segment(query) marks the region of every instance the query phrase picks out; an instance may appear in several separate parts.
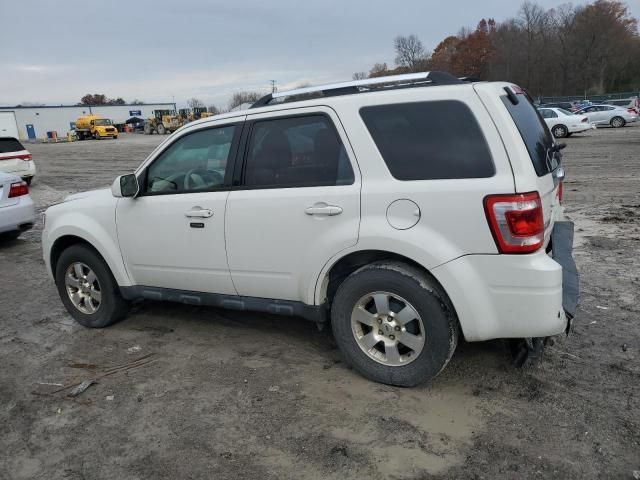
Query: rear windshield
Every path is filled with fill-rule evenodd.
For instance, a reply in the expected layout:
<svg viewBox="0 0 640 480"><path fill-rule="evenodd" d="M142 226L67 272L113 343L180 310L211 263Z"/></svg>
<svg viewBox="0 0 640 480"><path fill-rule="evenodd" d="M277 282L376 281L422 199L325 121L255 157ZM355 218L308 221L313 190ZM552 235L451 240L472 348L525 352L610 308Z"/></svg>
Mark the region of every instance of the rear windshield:
<svg viewBox="0 0 640 480"><path fill-rule="evenodd" d="M14 138L0 138L0 153L6 153L20 151L24 150L24 148L18 140Z"/></svg>
<svg viewBox="0 0 640 480"><path fill-rule="evenodd" d="M514 121L525 144L537 175L540 177L551 173L558 165L558 160L551 150L554 143L553 138L546 124L535 108L525 95L518 94L516 98L520 101L515 105L511 102L507 96L501 97L504 104Z"/></svg>

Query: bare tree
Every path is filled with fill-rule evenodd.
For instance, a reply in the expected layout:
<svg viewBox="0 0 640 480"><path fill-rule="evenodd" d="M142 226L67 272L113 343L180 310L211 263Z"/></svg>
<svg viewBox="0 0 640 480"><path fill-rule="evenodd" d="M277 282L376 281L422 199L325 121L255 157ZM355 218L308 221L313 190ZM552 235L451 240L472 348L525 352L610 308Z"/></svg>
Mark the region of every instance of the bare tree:
<svg viewBox="0 0 640 480"><path fill-rule="evenodd" d="M362 80L368 78L368 76L366 72L356 72L352 75L352 79L355 80Z"/></svg>
<svg viewBox="0 0 640 480"><path fill-rule="evenodd" d="M369 73L369 77L378 77L386 75L389 73L388 67L386 63L376 63L371 69Z"/></svg>
<svg viewBox="0 0 640 480"><path fill-rule="evenodd" d="M187 104L191 109L196 108L201 108L205 107L205 103L199 99L194 97L187 100Z"/></svg>
<svg viewBox="0 0 640 480"><path fill-rule="evenodd" d="M220 109L214 105L209 105L208 108L208 112L213 114L215 115L221 113Z"/></svg>
<svg viewBox="0 0 640 480"><path fill-rule="evenodd" d="M397 36L394 40L394 46L396 53L395 62L397 66L406 68L412 71L417 70L419 66L427 57L423 44L416 35L413 34L408 36Z"/></svg>
<svg viewBox="0 0 640 480"><path fill-rule="evenodd" d="M230 111L236 108L241 105L248 103L254 103L264 95L259 92L251 92L243 91L234 93L230 101L228 107Z"/></svg>

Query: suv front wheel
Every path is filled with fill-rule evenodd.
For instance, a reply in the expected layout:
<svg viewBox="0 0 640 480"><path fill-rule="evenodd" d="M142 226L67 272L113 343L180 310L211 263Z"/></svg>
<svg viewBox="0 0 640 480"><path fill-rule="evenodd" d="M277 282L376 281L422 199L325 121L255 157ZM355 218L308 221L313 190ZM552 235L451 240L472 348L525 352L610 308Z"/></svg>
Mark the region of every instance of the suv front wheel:
<svg viewBox="0 0 640 480"><path fill-rule="evenodd" d="M101 328L111 325L124 317L128 310L128 304L121 296L116 281L104 260L92 249L84 245L77 244L71 246L64 250L57 261L55 275L56 285L61 299L70 314L77 322L86 327L95 328Z"/></svg>
<svg viewBox="0 0 640 480"><path fill-rule="evenodd" d="M435 283L417 268L397 262L378 262L361 268L349 276L340 286L335 296L331 311L332 329L337 343L348 363L365 376L378 382L400 386L413 386L433 379L448 363L457 345L458 330L454 312L446 296Z"/></svg>

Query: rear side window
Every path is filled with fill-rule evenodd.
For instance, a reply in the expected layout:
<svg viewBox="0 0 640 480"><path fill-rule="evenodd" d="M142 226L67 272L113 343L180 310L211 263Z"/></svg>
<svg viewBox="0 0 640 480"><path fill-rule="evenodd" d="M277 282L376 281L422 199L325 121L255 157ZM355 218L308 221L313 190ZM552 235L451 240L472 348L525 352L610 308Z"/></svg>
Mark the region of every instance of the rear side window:
<svg viewBox="0 0 640 480"><path fill-rule="evenodd" d="M24 150L24 148L20 142L16 139L11 137L5 138L0 138L0 153L6 153L20 151Z"/></svg>
<svg viewBox="0 0 640 480"><path fill-rule="evenodd" d="M501 97L504 104L511 116L525 144L537 175L540 177L550 173L558 166L558 161L551 149L554 143L553 138L546 124L538 113L535 108L525 95L517 94L518 103L514 105L507 96Z"/></svg>
<svg viewBox="0 0 640 480"><path fill-rule="evenodd" d="M483 134L472 112L464 103L457 101L431 101L422 102L365 107L360 110L360 114L386 164L394 178L405 181L416 180L424 180L491 177L496 173L489 149Z"/></svg>
<svg viewBox="0 0 640 480"><path fill-rule="evenodd" d="M256 121L251 132L244 176L246 186L264 188L330 186L354 184L354 174L344 147L336 131L327 116L316 115L289 117Z"/></svg>

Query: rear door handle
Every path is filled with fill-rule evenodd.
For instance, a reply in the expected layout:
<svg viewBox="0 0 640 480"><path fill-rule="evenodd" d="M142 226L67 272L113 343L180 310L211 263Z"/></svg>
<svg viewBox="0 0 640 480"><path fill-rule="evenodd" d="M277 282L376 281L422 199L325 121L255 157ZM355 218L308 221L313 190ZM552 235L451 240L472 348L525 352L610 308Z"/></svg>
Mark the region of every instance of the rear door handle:
<svg viewBox="0 0 640 480"><path fill-rule="evenodd" d="M213 211L209 209L203 209L199 207L193 207L191 210L186 212L184 216L191 218L209 218L213 216Z"/></svg>
<svg viewBox="0 0 640 480"><path fill-rule="evenodd" d="M305 213L308 215L320 215L333 216L341 214L344 211L341 207L333 205L329 205L324 202L319 202L310 207L305 209Z"/></svg>

